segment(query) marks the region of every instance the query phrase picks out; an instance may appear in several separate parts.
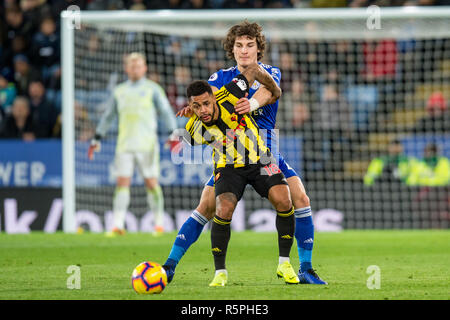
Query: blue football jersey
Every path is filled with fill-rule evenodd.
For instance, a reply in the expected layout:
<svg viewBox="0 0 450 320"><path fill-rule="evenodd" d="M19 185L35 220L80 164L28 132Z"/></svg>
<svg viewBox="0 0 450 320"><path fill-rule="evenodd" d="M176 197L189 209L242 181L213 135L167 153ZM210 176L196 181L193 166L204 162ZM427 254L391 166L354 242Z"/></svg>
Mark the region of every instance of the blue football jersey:
<svg viewBox="0 0 450 320"><path fill-rule="evenodd" d="M267 143L268 147L272 150L272 141L275 133L271 130L275 128L278 105L278 100L277 102L259 108L251 113L257 124L260 129L268 129ZM219 89L224 85L228 84L230 81L240 73L237 66L226 69L222 69L212 74L208 80L209 84ZM280 85L281 75L279 68L264 64L258 63L261 66L269 73L278 85ZM249 91L248 99L250 99L260 86L260 82L255 81L252 85Z"/></svg>

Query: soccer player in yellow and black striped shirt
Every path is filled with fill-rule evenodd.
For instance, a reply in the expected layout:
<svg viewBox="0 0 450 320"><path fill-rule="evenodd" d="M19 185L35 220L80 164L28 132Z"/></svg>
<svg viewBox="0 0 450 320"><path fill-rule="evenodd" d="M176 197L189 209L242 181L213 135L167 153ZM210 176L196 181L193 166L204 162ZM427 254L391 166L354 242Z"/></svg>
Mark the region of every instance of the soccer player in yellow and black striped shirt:
<svg viewBox="0 0 450 320"><path fill-rule="evenodd" d="M222 286L226 284L228 276L225 266L226 251L230 237L230 224L235 207L242 196L246 185L250 184L263 197L267 197L277 211L276 227L278 232L279 253L280 257L289 257L295 227L294 212L286 180L260 135L258 126L249 114L239 115L234 111L234 106L239 99L246 96L248 92L249 84L256 80L270 88L272 84L273 79L256 65L238 76L214 94L206 81L194 81L187 89L189 104L194 113L185 128L189 134L188 139L191 144L210 144L213 148L216 202L216 214L213 220L211 231L211 242L216 272L215 277L209 286ZM298 278L293 271L293 278L287 283L299 283Z"/></svg>
<svg viewBox="0 0 450 320"><path fill-rule="evenodd" d="M237 168L250 164L255 164L260 163L267 164L271 159L270 152L260 135L259 128L250 114L238 115L234 110L234 106L238 99L238 95L241 95L241 90L235 82L228 85L223 87L213 95L209 92L204 93L205 103L211 103L212 109L212 113L205 107L202 111L201 101L192 101L192 104L199 110L199 115L192 116L186 125L186 129L191 137L191 144L211 144L213 147L214 168L232 167ZM191 90L199 90L210 86L204 81L193 82ZM236 81L242 81L241 85L245 84L244 80L239 79ZM215 103L211 99L215 97Z"/></svg>

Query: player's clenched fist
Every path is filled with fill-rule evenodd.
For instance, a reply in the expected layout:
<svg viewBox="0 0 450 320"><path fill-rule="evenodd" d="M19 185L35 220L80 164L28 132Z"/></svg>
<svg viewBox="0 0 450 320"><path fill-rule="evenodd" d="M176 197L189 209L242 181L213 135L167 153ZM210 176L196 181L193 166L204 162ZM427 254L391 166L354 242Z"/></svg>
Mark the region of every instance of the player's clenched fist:
<svg viewBox="0 0 450 320"><path fill-rule="evenodd" d="M239 114L244 114L250 112L250 105L249 101L245 96L244 98L240 98L237 102L235 106L235 111Z"/></svg>
<svg viewBox="0 0 450 320"><path fill-rule="evenodd" d="M259 108L260 106L257 100L253 98L249 99L246 97L248 97L248 93L246 93L245 97L239 99L236 104L235 107L235 111L239 114L243 114L251 112Z"/></svg>
<svg viewBox="0 0 450 320"><path fill-rule="evenodd" d="M91 160L94 158L94 152L100 152L101 148L101 146L100 137L96 135L91 141L88 151L88 159Z"/></svg>

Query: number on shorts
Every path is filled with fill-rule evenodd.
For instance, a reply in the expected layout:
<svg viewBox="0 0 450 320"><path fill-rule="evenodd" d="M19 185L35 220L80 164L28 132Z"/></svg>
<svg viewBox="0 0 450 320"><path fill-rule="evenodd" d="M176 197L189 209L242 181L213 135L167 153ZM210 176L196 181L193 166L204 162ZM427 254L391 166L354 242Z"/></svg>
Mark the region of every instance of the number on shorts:
<svg viewBox="0 0 450 320"><path fill-rule="evenodd" d="M271 164L264 167L264 168L268 175L271 176L271 175L280 173L281 171L277 165L275 164Z"/></svg>

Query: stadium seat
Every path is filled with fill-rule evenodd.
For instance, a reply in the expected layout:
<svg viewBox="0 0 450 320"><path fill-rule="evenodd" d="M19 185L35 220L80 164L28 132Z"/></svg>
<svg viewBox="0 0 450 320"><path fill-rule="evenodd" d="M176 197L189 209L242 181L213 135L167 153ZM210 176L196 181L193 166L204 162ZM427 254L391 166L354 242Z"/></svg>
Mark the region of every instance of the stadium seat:
<svg viewBox="0 0 450 320"><path fill-rule="evenodd" d="M385 151L387 146L390 142L398 137L398 134L394 133L370 133L368 137L368 151Z"/></svg>
<svg viewBox="0 0 450 320"><path fill-rule="evenodd" d="M347 88L346 93L346 97L352 109L354 125L355 125L356 129L364 129L368 128L369 124L369 118L375 111L377 107L378 98L378 94L376 86L372 85L352 85Z"/></svg>
<svg viewBox="0 0 450 320"><path fill-rule="evenodd" d="M393 128L409 128L415 125L416 122L421 118L426 115L426 112L424 108L420 109L404 110L400 110L394 111L391 115L391 121Z"/></svg>
<svg viewBox="0 0 450 320"><path fill-rule="evenodd" d="M444 59L440 64L440 71L444 77L449 77L450 75L450 59Z"/></svg>
<svg viewBox="0 0 450 320"><path fill-rule="evenodd" d="M442 93L447 100L450 99L450 84L448 83L440 82L436 81L438 82L430 83L420 84L416 86L415 95L414 99L424 101L425 105L426 101L433 92L438 91L442 92Z"/></svg>
<svg viewBox="0 0 450 320"><path fill-rule="evenodd" d="M351 161L344 161L343 168L344 174L344 178L353 179L360 179L362 180L367 170L367 168L370 162L370 160L355 160Z"/></svg>

